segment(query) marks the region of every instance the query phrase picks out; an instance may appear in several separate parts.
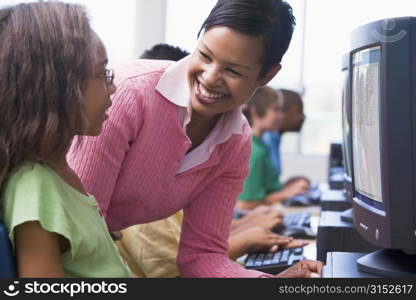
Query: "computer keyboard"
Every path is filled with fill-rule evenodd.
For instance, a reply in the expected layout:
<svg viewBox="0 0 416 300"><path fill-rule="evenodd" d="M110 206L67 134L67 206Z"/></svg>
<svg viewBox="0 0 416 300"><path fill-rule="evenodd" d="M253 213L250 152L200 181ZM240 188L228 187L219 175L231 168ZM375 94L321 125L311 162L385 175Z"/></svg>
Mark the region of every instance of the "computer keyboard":
<svg viewBox="0 0 416 300"><path fill-rule="evenodd" d="M315 239L317 235L315 231L311 227L311 220L312 212L299 212L297 213L286 214L284 217L284 221L282 225L278 225L271 230L278 234L286 236L290 236L299 239Z"/></svg>
<svg viewBox="0 0 416 300"><path fill-rule="evenodd" d="M310 189L306 193L300 194L295 195L283 201L283 205L288 206L307 206L316 205L320 203L321 195L322 194L318 184L312 184Z"/></svg>
<svg viewBox="0 0 416 300"><path fill-rule="evenodd" d="M306 194L311 203L312 204L314 205L319 204L321 198L321 194L322 194L321 190L318 185L311 187L309 191Z"/></svg>
<svg viewBox="0 0 416 300"><path fill-rule="evenodd" d="M261 271L267 273L273 274L277 274L305 258L303 255L303 246L298 248L286 249L272 253L256 253L248 254L244 262L245 269L252 269Z"/></svg>
<svg viewBox="0 0 416 300"><path fill-rule="evenodd" d="M311 225L311 219L312 213L310 212L299 212L297 213L285 214L284 219L284 223L286 227L295 226L303 226L310 227Z"/></svg>

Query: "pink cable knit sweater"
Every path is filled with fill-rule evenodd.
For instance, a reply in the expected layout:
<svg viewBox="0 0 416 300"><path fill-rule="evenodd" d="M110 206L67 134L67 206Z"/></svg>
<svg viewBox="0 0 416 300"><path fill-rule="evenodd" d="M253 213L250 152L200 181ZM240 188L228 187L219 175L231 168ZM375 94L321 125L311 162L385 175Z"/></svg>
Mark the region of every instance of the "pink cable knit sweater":
<svg viewBox="0 0 416 300"><path fill-rule="evenodd" d="M231 261L227 256L229 230L236 198L242 190L243 182L248 172L248 162L251 149L251 135L249 126L245 120L242 135L233 135L225 142L217 146L207 161L182 173L176 174L181 162L191 143L178 119L177 107L154 89L169 62L138 60L116 70L118 91L113 96L113 104L109 112L109 116L99 137L86 137L78 147L73 146L68 156L69 163L74 168L88 192L94 195L99 203L111 232L136 224L150 222L167 217L179 210L184 208L184 218L177 262L182 277L268 277L263 273L245 269L240 265Z"/></svg>

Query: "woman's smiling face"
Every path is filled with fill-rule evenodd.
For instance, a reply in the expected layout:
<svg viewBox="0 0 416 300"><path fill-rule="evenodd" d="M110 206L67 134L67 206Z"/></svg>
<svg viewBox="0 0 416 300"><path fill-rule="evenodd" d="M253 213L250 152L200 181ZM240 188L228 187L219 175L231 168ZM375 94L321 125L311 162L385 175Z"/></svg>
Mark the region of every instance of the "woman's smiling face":
<svg viewBox="0 0 416 300"><path fill-rule="evenodd" d="M224 26L214 26L205 32L200 40L196 49L192 54L190 58L187 77L190 90L192 109L200 115L207 117L212 117L221 113L232 110L240 106L249 100L257 87L264 85L275 75L280 68L280 65L274 68L264 77L259 76L262 66L261 62L263 53L263 41L262 37L243 34Z"/></svg>

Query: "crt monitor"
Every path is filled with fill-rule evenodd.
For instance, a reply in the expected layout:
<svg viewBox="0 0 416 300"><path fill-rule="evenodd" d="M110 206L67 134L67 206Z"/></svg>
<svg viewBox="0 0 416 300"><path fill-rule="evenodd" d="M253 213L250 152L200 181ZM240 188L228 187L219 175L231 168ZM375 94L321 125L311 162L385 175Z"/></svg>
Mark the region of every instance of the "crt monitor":
<svg viewBox="0 0 416 300"><path fill-rule="evenodd" d="M377 21L360 27L352 32L350 53L351 125L354 194L353 199L354 226L365 240L383 249L365 256L357 260L358 268L362 271L389 277L416 276L416 62L416 17L404 17Z"/></svg>

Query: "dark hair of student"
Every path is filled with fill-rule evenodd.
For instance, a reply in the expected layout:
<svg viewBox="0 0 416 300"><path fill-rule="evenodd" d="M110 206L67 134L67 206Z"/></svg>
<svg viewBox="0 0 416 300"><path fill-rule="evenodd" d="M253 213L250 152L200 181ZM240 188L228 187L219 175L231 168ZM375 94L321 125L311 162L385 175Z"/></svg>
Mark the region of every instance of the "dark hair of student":
<svg viewBox="0 0 416 300"><path fill-rule="evenodd" d="M294 91L285 89L281 89L280 91L284 94L283 101L281 102L281 106L280 108L283 112L288 111L291 107L296 106L301 110L303 110L303 103L300 94Z"/></svg>
<svg viewBox="0 0 416 300"><path fill-rule="evenodd" d="M58 2L38 2L17 5L0 10L0 153L0 187L13 170L17 169L24 161L50 163L65 154L74 136L84 130L86 123L83 107L83 92L88 78L92 76L97 43L92 42L97 39L90 27L87 14L83 6Z"/></svg>
<svg viewBox="0 0 416 300"><path fill-rule="evenodd" d="M160 43L145 51L139 58L146 59L167 60L178 61L183 58L189 55L190 53L178 47L173 46L168 44Z"/></svg>
<svg viewBox="0 0 416 300"><path fill-rule="evenodd" d="M280 63L284 54L288 49L292 36L295 24L295 18L293 15L291 6L288 3L281 0L219 0L211 11L209 15L202 25L198 33L198 38L202 30L206 31L215 26L225 26L233 29L241 33L253 36L262 36L264 45L262 68L260 72L260 77L265 76L270 69Z"/></svg>
<svg viewBox="0 0 416 300"><path fill-rule="evenodd" d="M256 115L260 118L264 116L267 110L273 103L278 101L277 95L274 89L268 86L264 86L257 89L250 100L245 104L243 108L243 112L247 119L250 125L252 125L252 112L254 111Z"/></svg>

